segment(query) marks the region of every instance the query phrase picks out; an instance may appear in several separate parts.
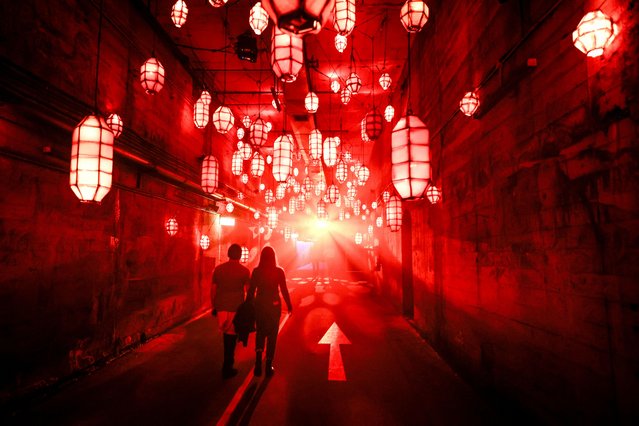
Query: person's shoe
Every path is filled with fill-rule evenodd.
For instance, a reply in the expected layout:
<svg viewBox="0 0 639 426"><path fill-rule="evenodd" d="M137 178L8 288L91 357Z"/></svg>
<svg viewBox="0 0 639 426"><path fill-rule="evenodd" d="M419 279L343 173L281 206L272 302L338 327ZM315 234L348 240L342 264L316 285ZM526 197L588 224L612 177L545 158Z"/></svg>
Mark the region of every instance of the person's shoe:
<svg viewBox="0 0 639 426"><path fill-rule="evenodd" d="M238 370L234 368L229 368L231 369L224 369L222 372L223 379L228 379L233 377L237 375L238 374Z"/></svg>
<svg viewBox="0 0 639 426"><path fill-rule="evenodd" d="M274 372L274 368L272 366L272 360L268 359L267 358L265 365L265 373L267 377L269 377L273 376Z"/></svg>
<svg viewBox="0 0 639 426"><path fill-rule="evenodd" d="M260 352L256 352L256 360L254 370L254 376L258 376L257 377L261 376L262 372L262 353Z"/></svg>

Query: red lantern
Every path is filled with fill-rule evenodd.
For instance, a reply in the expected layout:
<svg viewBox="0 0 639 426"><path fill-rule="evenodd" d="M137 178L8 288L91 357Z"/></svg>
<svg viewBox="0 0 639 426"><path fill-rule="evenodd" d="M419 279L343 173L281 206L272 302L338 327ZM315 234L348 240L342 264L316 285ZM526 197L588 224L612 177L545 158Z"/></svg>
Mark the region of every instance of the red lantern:
<svg viewBox="0 0 639 426"><path fill-rule="evenodd" d="M287 184L285 183L279 183L276 189L275 196L275 197L277 200L281 200L285 197L287 186Z"/></svg>
<svg viewBox="0 0 639 426"><path fill-rule="evenodd" d="M341 183L342 183L346 180L348 173L348 168L346 164L343 160L344 159L339 159L336 164L335 175L336 179Z"/></svg>
<svg viewBox="0 0 639 426"><path fill-rule="evenodd" d="M297 198L296 203L296 210L299 211L303 211L305 207L305 198L304 194L300 194Z"/></svg>
<svg viewBox="0 0 639 426"><path fill-rule="evenodd" d="M262 5L278 28L294 34L317 33L326 24L333 10L334 4L334 0L263 0Z"/></svg>
<svg viewBox="0 0 639 426"><path fill-rule="evenodd" d="M292 215L294 215L296 207L296 203L297 199L296 197L293 197L289 199L288 208L289 213Z"/></svg>
<svg viewBox="0 0 639 426"><path fill-rule="evenodd" d="M186 21L188 13L188 8L185 2L181 0L179 0L172 6L171 17L174 24L179 29Z"/></svg>
<svg viewBox="0 0 639 426"><path fill-rule="evenodd" d="M352 72L349 77L346 81L346 87L348 87L352 94L357 94L360 89L362 85L362 83L360 78L356 72Z"/></svg>
<svg viewBox="0 0 639 426"><path fill-rule="evenodd" d="M314 128L309 135L309 156L314 160L319 160L322 155L322 135L320 131Z"/></svg>
<svg viewBox="0 0 639 426"><path fill-rule="evenodd" d="M274 73L283 81L289 83L295 81L304 61L303 54L303 39L295 35L282 32L279 28L274 27L272 36L271 55L271 63Z"/></svg>
<svg viewBox="0 0 639 426"><path fill-rule="evenodd" d="M340 98L341 102L345 105L349 103L351 99L352 95L351 91L348 87L344 87L341 92L340 94Z"/></svg>
<svg viewBox="0 0 639 426"><path fill-rule="evenodd" d="M248 174L244 173L241 176L241 181L243 184L247 184L249 180Z"/></svg>
<svg viewBox="0 0 639 426"><path fill-rule="evenodd" d="M393 106L391 105L387 105L384 112L384 117L387 122L391 122L393 120L395 111Z"/></svg>
<svg viewBox="0 0 639 426"><path fill-rule="evenodd" d="M200 244L199 242L200 247L204 250L206 250L209 248L210 244L210 240L208 236L206 235L202 235L200 239Z"/></svg>
<svg viewBox="0 0 639 426"><path fill-rule="evenodd" d="M253 158L251 162L251 168L250 170L253 177L260 177L263 175L265 167L265 162L262 156L257 152L256 152L253 157Z"/></svg>
<svg viewBox="0 0 639 426"><path fill-rule="evenodd" d="M363 238L362 234L359 232L358 231L355 235L355 244L360 245L362 244Z"/></svg>
<svg viewBox="0 0 639 426"><path fill-rule="evenodd" d="M332 137L328 137L324 140L323 149L323 159L325 164L329 167L334 166L337 160L337 145L335 139Z"/></svg>
<svg viewBox="0 0 639 426"><path fill-rule="evenodd" d="M375 141L381 136L383 128L383 119L381 115L377 111L377 109L373 109L373 111L369 112L365 117L366 123L365 127L367 136L370 141Z"/></svg>
<svg viewBox="0 0 639 426"><path fill-rule="evenodd" d="M356 190L355 186L350 186L347 191L347 199L353 201L357 195L357 188Z"/></svg>
<svg viewBox="0 0 639 426"><path fill-rule="evenodd" d="M243 124L245 128L249 129L249 128L251 125L251 120L249 116L247 115L245 115L242 120L242 124Z"/></svg>
<svg viewBox="0 0 639 426"><path fill-rule="evenodd" d="M324 175L320 173L320 178L316 184L315 187L315 192L318 196L325 191L327 187Z"/></svg>
<svg viewBox="0 0 639 426"><path fill-rule="evenodd" d="M366 143L371 141L370 140L369 137L366 131L366 117L364 117L360 123L360 132L362 141Z"/></svg>
<svg viewBox="0 0 639 426"><path fill-rule="evenodd" d="M393 195L386 204L386 220L387 224L392 232L396 232L401 228L402 222L402 211L401 202L398 197Z"/></svg>
<svg viewBox="0 0 639 426"><path fill-rule="evenodd" d="M268 224L269 228L273 229L277 227L278 221L278 215L277 211L274 209L268 213Z"/></svg>
<svg viewBox="0 0 639 426"><path fill-rule="evenodd" d="M209 2L212 6L217 8L222 6L227 3L228 0L209 0Z"/></svg>
<svg viewBox="0 0 639 426"><path fill-rule="evenodd" d="M313 92L310 92L306 95L305 100L305 107L308 113L315 113L318 109L319 103L319 99L317 95Z"/></svg>
<svg viewBox="0 0 639 426"><path fill-rule="evenodd" d="M248 262L249 258L249 254L250 254L249 250L246 246L242 246L242 252L240 260L241 263L245 264Z"/></svg>
<svg viewBox="0 0 639 426"><path fill-rule="evenodd" d="M226 210L228 213L232 213L234 210L234 204L230 202L226 204Z"/></svg>
<svg viewBox="0 0 639 426"><path fill-rule="evenodd" d="M618 33L618 29L617 25L613 23L611 18L599 10L588 12L582 19L576 29L572 34L573 43L578 49L589 57L596 57L600 56L604 53L604 49L612 43Z"/></svg>
<svg viewBox="0 0 639 426"><path fill-rule="evenodd" d="M194 107L194 122L196 127L201 129L206 127L208 123L209 119L209 106L205 104L201 97L195 102Z"/></svg>
<svg viewBox="0 0 639 426"><path fill-rule="evenodd" d="M236 134L237 138L241 140L245 135L245 130L241 127L236 130Z"/></svg>
<svg viewBox="0 0 639 426"><path fill-rule="evenodd" d="M384 203L387 203L389 201L390 197L390 192L386 190L382 192L382 199Z"/></svg>
<svg viewBox="0 0 639 426"><path fill-rule="evenodd" d="M249 160L251 157L253 153L250 144L246 143L245 145L243 142L242 147L238 149L240 153L241 152L243 161L244 160Z"/></svg>
<svg viewBox="0 0 639 426"><path fill-rule="evenodd" d="M287 179L292 170L292 161L293 143L290 135L284 134L275 140L273 151L273 161L272 170L274 178L278 182L286 182Z"/></svg>
<svg viewBox="0 0 639 426"><path fill-rule="evenodd" d="M265 191L265 200L266 204L271 204L273 203L275 199L273 193L274 192L270 189L269 189Z"/></svg>
<svg viewBox="0 0 639 426"><path fill-rule="evenodd" d="M441 190L436 187L436 186L431 184L426 191L426 195L431 204L437 204L441 199Z"/></svg>
<svg viewBox="0 0 639 426"><path fill-rule="evenodd" d="M151 57L140 67L140 81L147 94L153 95L159 92L163 87L165 79L165 73L164 68L160 62L155 58Z"/></svg>
<svg viewBox="0 0 639 426"><path fill-rule="evenodd" d="M460 109L463 114L467 116L472 116L476 111L479 107L480 103L478 95L474 92L467 92L463 97L459 103Z"/></svg>
<svg viewBox="0 0 639 426"><path fill-rule="evenodd" d="M235 151L233 154L232 159L231 170L233 175L238 176L242 175L243 169L243 160L242 153L239 151Z"/></svg>
<svg viewBox="0 0 639 426"><path fill-rule="evenodd" d="M336 185L332 184L327 188L327 193L329 202L334 204L335 202L336 204L338 197L339 199L339 190Z"/></svg>
<svg viewBox="0 0 639 426"><path fill-rule="evenodd" d="M350 34L354 29L356 18L356 9L355 0L335 0L334 23L334 27L339 35L346 36Z"/></svg>
<svg viewBox="0 0 639 426"><path fill-rule="evenodd" d="M339 53L343 53L347 46L347 37L340 34L336 34L334 44L336 49ZM338 86L338 91L339 89L339 82L337 82Z"/></svg>
<svg viewBox="0 0 639 426"><path fill-rule="evenodd" d="M429 132L425 125L417 116L407 115L399 120L392 133L391 152L392 174L392 181L400 197L405 200L413 199L421 197L427 186L431 176L429 142Z"/></svg>
<svg viewBox="0 0 639 426"><path fill-rule="evenodd" d="M210 94L207 90L202 90L200 98L206 106L210 105L212 101L212 98Z"/></svg>
<svg viewBox="0 0 639 426"><path fill-rule="evenodd" d="M317 217L320 219L325 219L328 217L326 209L326 204L323 200L319 200L317 204Z"/></svg>
<svg viewBox="0 0 639 426"><path fill-rule="evenodd" d="M340 91L341 87L341 86L338 80L337 79L333 79L332 81L331 79L330 87L333 92L333 93L337 93Z"/></svg>
<svg viewBox="0 0 639 426"><path fill-rule="evenodd" d="M234 117L232 112L229 107L223 106L219 106L213 114L213 123L219 133L224 134L231 130L234 124Z"/></svg>
<svg viewBox="0 0 639 426"><path fill-rule="evenodd" d="M272 123L270 121L266 121L264 125L265 125L265 129L267 133L271 131L272 129Z"/></svg>
<svg viewBox="0 0 639 426"><path fill-rule="evenodd" d="M367 181L370 176L370 170L365 166L361 166L358 171L357 173L358 185L363 186Z"/></svg>
<svg viewBox="0 0 639 426"><path fill-rule="evenodd" d="M122 133L123 129L123 122L121 118L118 114L112 113L114 114L111 114L107 117L106 122L113 134L114 138L118 138L121 133Z"/></svg>
<svg viewBox="0 0 639 426"><path fill-rule="evenodd" d="M391 85L392 81L390 76L388 73L383 73L380 77L379 79L379 83L382 89L385 90L389 89Z"/></svg>
<svg viewBox="0 0 639 426"><path fill-rule="evenodd" d="M70 187L81 202L91 202L100 203L110 190L112 183L113 157L113 145L114 137L110 127L101 115L87 115L75 128L72 135L72 146L70 168Z"/></svg>
<svg viewBox="0 0 639 426"><path fill-rule="evenodd" d="M402 7L400 13L400 19L405 29L410 33L419 32L426 23L429 17L429 10L426 4L421 0L407 0Z"/></svg>
<svg viewBox="0 0 639 426"><path fill-rule="evenodd" d="M284 237L285 241L288 241L290 239L291 235L291 230L290 226L286 225L284 229Z"/></svg>
<svg viewBox="0 0 639 426"><path fill-rule="evenodd" d="M268 131L266 129L265 122L259 116L250 126L249 137L252 144L258 148L262 147L266 143L268 135Z"/></svg>
<svg viewBox="0 0 639 426"><path fill-rule="evenodd" d="M262 6L260 2L257 2L251 9L249 19L249 23L251 27L256 35L260 35L267 28L269 19L267 13Z"/></svg>
<svg viewBox="0 0 639 426"><path fill-rule="evenodd" d="M204 158L202 166L201 186L205 192L210 194L214 193L217 188L218 184L219 167L217 159L213 155L209 155Z"/></svg>
<svg viewBox="0 0 639 426"><path fill-rule="evenodd" d="M376 225L379 229L380 228L383 226L383 220L381 216L376 218Z"/></svg>
<svg viewBox="0 0 639 426"><path fill-rule="evenodd" d="M168 219L165 225L166 232L167 232L169 236L174 236L177 234L178 230L178 223L176 219L175 218L172 218Z"/></svg>

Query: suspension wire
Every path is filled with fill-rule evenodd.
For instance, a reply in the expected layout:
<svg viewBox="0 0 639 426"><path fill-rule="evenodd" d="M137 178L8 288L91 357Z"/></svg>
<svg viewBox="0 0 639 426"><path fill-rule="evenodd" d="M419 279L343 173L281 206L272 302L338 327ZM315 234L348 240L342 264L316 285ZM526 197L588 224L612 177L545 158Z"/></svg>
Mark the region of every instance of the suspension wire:
<svg viewBox="0 0 639 426"><path fill-rule="evenodd" d="M409 31L407 34L408 47L407 68L407 88L408 92L407 99L407 116L412 115L411 94L411 38L411 34Z"/></svg>
<svg viewBox="0 0 639 426"><path fill-rule="evenodd" d="M100 0L99 11L99 24L98 28L97 49L96 69L95 78L94 101L94 113L98 113L98 101L97 103L98 96L99 84L98 86L99 76L100 59L101 43L102 32L103 12L103 5L104 1Z"/></svg>

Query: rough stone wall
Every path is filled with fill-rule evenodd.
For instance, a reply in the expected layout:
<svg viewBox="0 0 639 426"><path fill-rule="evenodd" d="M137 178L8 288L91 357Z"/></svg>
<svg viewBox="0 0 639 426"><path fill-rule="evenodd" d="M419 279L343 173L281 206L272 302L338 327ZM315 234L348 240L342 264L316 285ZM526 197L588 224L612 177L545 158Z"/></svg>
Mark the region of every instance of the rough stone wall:
<svg viewBox="0 0 639 426"><path fill-rule="evenodd" d="M543 420L580 423L635 423L639 417L639 269L636 261L639 257L639 103L639 33L638 6L635 1L565 2L503 2L487 1L470 2L429 2L432 18L413 42L412 107L430 128L434 179L443 190L443 203L433 206L426 201L405 202L404 207L411 217L415 323L451 363L479 385L507 396ZM614 18L622 32L602 58L587 58L572 45L571 34L583 14L599 7ZM475 118L466 117L457 110L461 95L479 85L495 65L494 75L478 90L483 103ZM395 276L387 288L400 304ZM527 58L536 58L537 67L527 66Z"/></svg>

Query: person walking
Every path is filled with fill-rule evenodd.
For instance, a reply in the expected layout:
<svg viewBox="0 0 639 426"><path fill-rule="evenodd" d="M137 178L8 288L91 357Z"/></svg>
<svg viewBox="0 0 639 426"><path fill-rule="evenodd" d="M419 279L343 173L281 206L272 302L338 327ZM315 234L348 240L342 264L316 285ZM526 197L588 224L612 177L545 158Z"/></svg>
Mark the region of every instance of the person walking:
<svg viewBox="0 0 639 426"><path fill-rule="evenodd" d="M223 335L224 358L222 370L223 378L227 379L236 375L237 371L234 367L234 357L237 339L233 321L237 308L242 304L245 298L245 292L248 288L250 280L250 270L239 263L242 253L241 245L233 244L228 249L228 261L219 265L214 269L211 288L211 301L213 309L212 314L217 317L220 331Z"/></svg>
<svg viewBox="0 0 639 426"><path fill-rule="evenodd" d="M256 322L256 361L254 371L254 376L262 376L262 356L266 345L265 374L270 377L274 374L273 364L281 312L280 292L287 306L288 314L292 314L292 307L286 283L285 271L278 266L274 249L269 246L263 248L258 266L254 269L252 274L247 299L254 298Z"/></svg>

